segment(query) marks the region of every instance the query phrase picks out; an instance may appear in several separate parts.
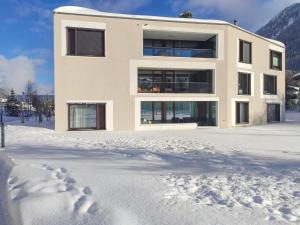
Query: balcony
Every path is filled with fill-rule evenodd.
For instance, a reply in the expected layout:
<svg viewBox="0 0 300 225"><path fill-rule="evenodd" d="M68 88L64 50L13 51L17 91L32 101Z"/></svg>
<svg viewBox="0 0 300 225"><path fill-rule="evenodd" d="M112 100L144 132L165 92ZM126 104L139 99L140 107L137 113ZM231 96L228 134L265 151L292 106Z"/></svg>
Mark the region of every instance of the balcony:
<svg viewBox="0 0 300 225"><path fill-rule="evenodd" d="M217 58L217 34L209 33L200 33L182 32L166 31L148 30L144 30L143 37L143 56L156 56L179 57L206 58Z"/></svg>
<svg viewBox="0 0 300 225"><path fill-rule="evenodd" d="M154 70L150 70L140 69L138 72L138 93L203 93L212 94L214 90L213 89L213 70Z"/></svg>
<svg viewBox="0 0 300 225"><path fill-rule="evenodd" d="M138 93L213 93L212 90L212 85L211 83L203 82L159 82L143 81L139 81L138 86Z"/></svg>
<svg viewBox="0 0 300 225"><path fill-rule="evenodd" d="M186 57L205 58L215 58L215 50L213 49L196 49L180 48L176 48L158 47L144 47L143 51L143 55L146 56L160 56L179 57Z"/></svg>

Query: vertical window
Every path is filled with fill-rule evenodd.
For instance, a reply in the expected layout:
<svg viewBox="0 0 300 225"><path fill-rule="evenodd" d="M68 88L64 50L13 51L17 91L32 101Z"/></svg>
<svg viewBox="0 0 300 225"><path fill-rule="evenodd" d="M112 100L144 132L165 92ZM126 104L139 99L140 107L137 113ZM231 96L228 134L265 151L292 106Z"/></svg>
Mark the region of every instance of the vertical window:
<svg viewBox="0 0 300 225"><path fill-rule="evenodd" d="M68 28L67 30L68 52L67 50L68 55L87 56L104 56L105 52L104 47L105 49L104 32L105 31L99 30L88 29L74 28Z"/></svg>
<svg viewBox="0 0 300 225"><path fill-rule="evenodd" d="M246 63L251 64L252 62L252 43L246 41L240 40L239 53L239 61L243 63Z"/></svg>
<svg viewBox="0 0 300 225"><path fill-rule="evenodd" d="M153 102L153 120L157 123L161 123L162 119L162 103L160 102Z"/></svg>
<svg viewBox="0 0 300 225"><path fill-rule="evenodd" d="M241 95L251 95L251 74L245 73L238 73L238 94Z"/></svg>
<svg viewBox="0 0 300 225"><path fill-rule="evenodd" d="M277 95L277 77L275 76L268 75L264 75L264 94L267 95Z"/></svg>
<svg viewBox="0 0 300 225"><path fill-rule="evenodd" d="M280 122L280 104L267 104L267 122L269 123L276 122Z"/></svg>
<svg viewBox="0 0 300 225"><path fill-rule="evenodd" d="M236 102L236 124L248 124L249 122L249 103L247 102Z"/></svg>
<svg viewBox="0 0 300 225"><path fill-rule="evenodd" d="M270 53L270 68L273 69L278 70L282 70L282 53L274 51L271 50Z"/></svg>
<svg viewBox="0 0 300 225"><path fill-rule="evenodd" d="M151 123L151 122L153 119L153 106L152 102L141 102L141 123L144 124Z"/></svg>

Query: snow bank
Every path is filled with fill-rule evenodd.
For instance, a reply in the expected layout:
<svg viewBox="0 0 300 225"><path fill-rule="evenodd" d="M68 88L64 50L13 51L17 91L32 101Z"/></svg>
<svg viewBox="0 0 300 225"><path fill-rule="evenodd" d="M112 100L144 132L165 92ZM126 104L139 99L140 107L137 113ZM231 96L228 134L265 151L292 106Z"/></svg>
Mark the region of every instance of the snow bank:
<svg viewBox="0 0 300 225"><path fill-rule="evenodd" d="M79 132L57 133L50 129L41 127L34 120L21 125L17 120L7 125L7 153L17 162L8 181L10 196L13 202L19 204L24 225L63 225L67 224L90 225L151 225L155 224L166 225L199 225L199 221L203 224L250 225L254 224L265 225L282 225L299 224L300 191L300 115L296 113L289 115L287 123L236 129L203 129L183 131L141 132ZM52 127L50 122L41 126Z"/></svg>

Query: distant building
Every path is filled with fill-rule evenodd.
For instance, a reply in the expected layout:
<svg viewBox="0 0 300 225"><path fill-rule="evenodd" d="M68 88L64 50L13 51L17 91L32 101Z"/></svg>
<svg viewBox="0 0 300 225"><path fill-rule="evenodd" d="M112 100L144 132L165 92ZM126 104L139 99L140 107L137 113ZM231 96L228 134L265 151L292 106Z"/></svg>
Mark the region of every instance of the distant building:
<svg viewBox="0 0 300 225"><path fill-rule="evenodd" d="M5 98L0 98L0 112L1 110L4 111L5 103L6 105L7 99Z"/></svg>

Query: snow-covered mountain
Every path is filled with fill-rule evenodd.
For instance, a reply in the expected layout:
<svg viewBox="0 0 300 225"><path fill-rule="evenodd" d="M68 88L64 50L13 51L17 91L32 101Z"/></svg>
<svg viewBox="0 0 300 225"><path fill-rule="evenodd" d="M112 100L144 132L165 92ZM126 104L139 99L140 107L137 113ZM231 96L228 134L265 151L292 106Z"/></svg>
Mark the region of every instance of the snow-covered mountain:
<svg viewBox="0 0 300 225"><path fill-rule="evenodd" d="M265 37L278 40L286 44L286 49L287 69L291 70L300 71L300 3L296 3L286 8L277 15L272 19L264 26L257 31L257 34L261 35Z"/></svg>

